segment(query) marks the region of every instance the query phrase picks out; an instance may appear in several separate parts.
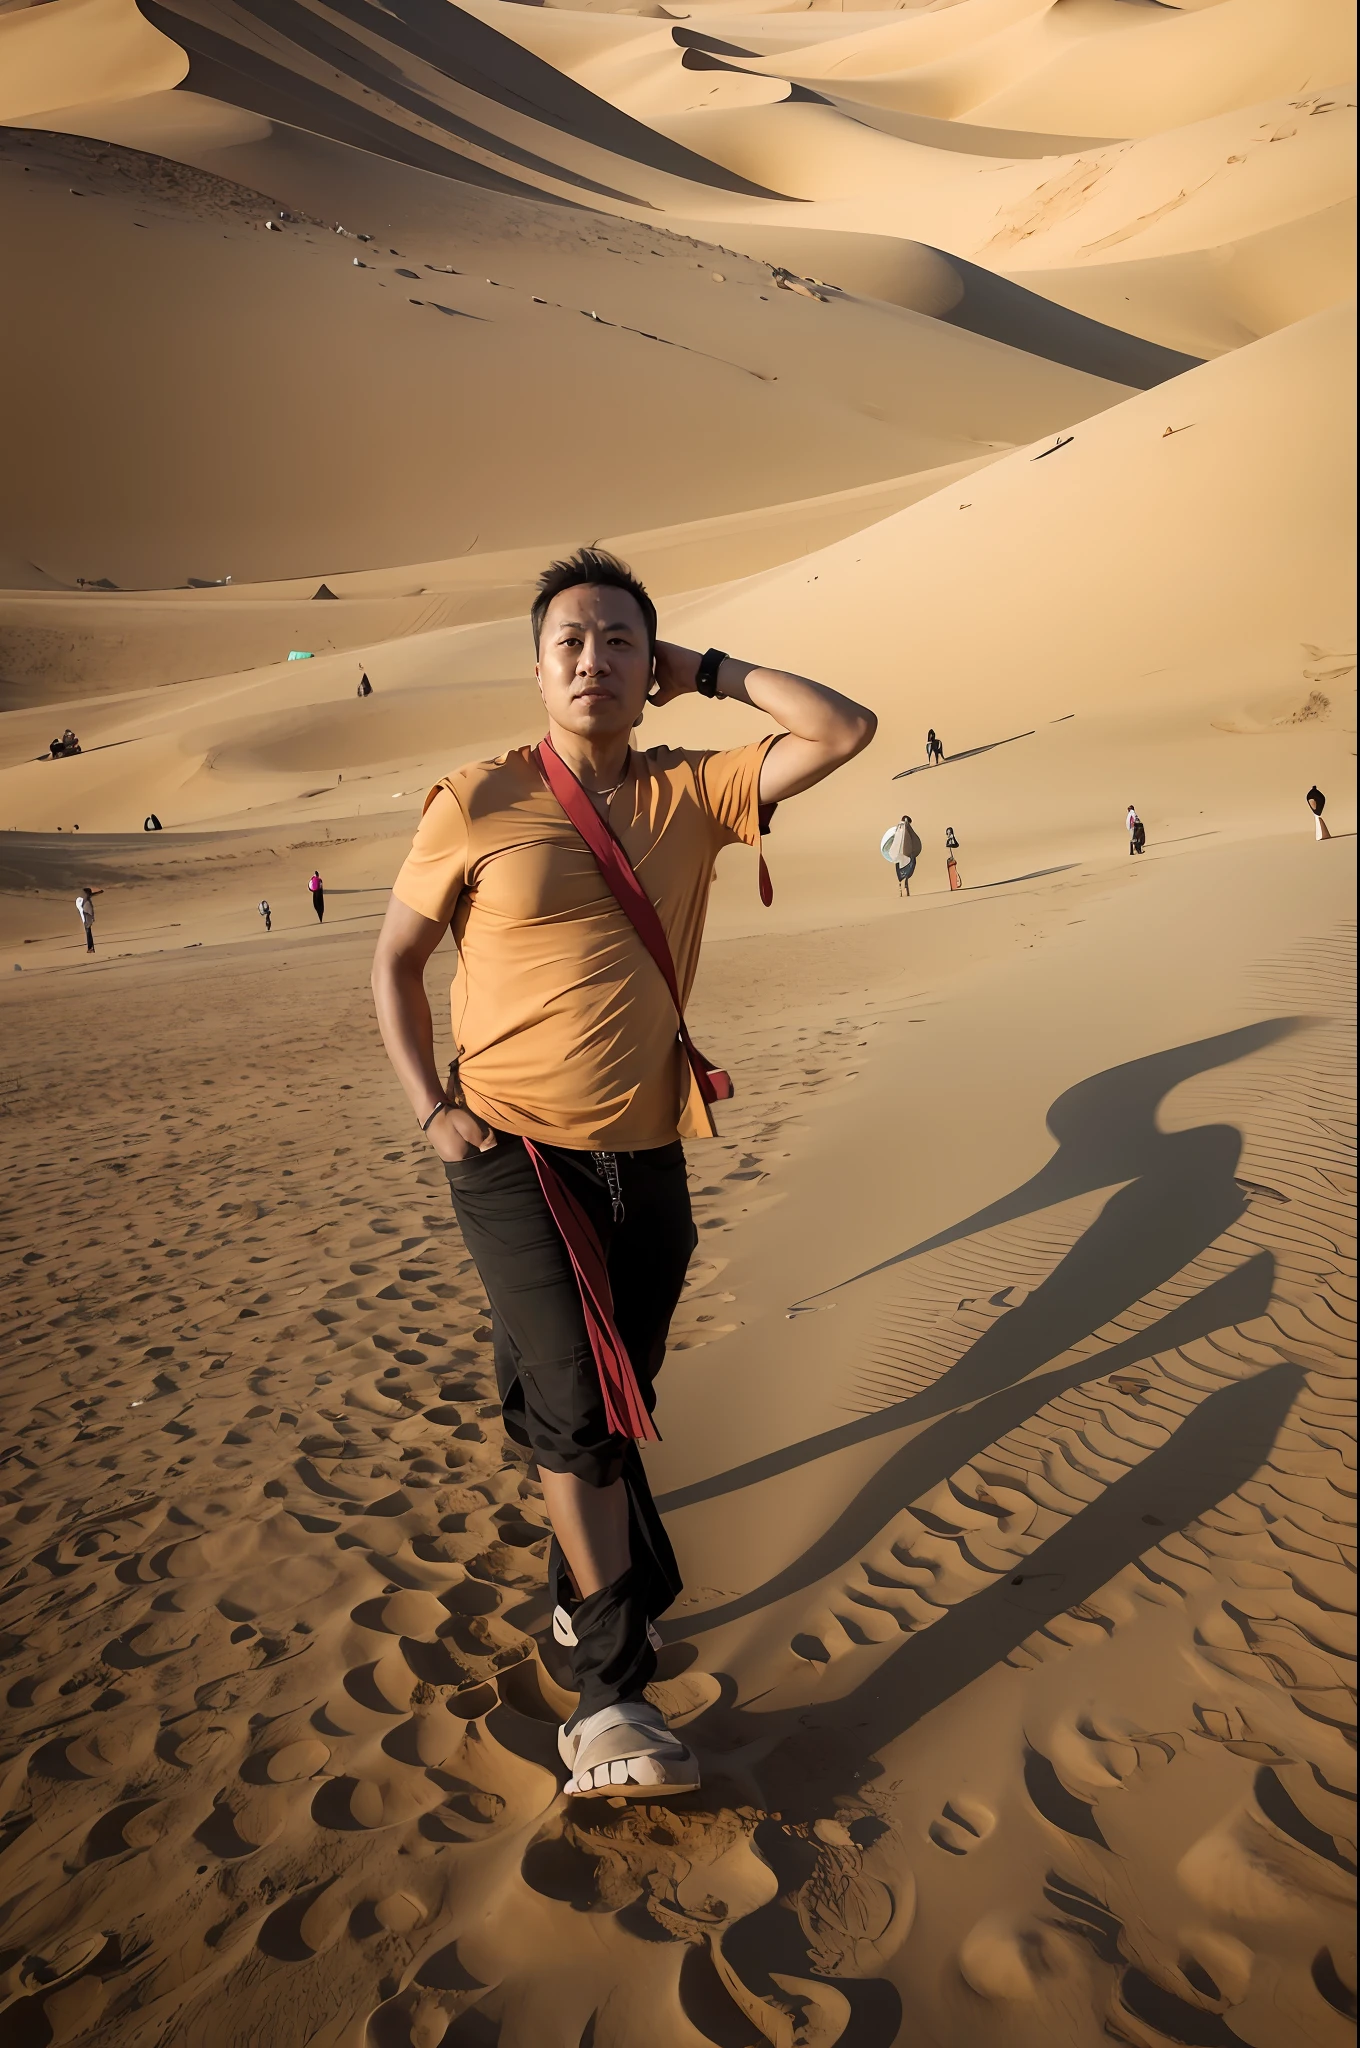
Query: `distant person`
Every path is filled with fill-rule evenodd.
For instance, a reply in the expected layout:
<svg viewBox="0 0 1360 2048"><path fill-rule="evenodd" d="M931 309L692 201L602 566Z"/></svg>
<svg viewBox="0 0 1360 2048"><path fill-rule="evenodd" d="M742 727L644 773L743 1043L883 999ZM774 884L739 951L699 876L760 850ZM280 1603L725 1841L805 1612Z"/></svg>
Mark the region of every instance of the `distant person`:
<svg viewBox="0 0 1360 2048"><path fill-rule="evenodd" d="M95 916L93 897L104 891L92 889L89 885L85 885L74 900L85 936L87 954L93 954L95 950L93 929Z"/></svg>
<svg viewBox="0 0 1360 2048"><path fill-rule="evenodd" d="M1329 840L1331 835L1323 817L1326 799L1324 793L1314 784L1307 794L1306 800L1315 817L1315 840L1320 841Z"/></svg>
<svg viewBox="0 0 1360 2048"><path fill-rule="evenodd" d="M356 692L357 697L366 698L372 694L372 685L365 671L361 676Z"/></svg>
<svg viewBox="0 0 1360 2048"><path fill-rule="evenodd" d="M257 906L259 915L263 918L266 933L272 932L272 913L270 904L266 898L262 898Z"/></svg>
<svg viewBox="0 0 1360 2048"><path fill-rule="evenodd" d="M1141 820L1134 804L1131 801L1127 807L1126 826L1130 841L1129 850L1131 856L1141 853L1140 834L1145 844L1145 834Z"/></svg>
<svg viewBox="0 0 1360 2048"><path fill-rule="evenodd" d="M955 855L960 845L951 825L946 831L946 868L948 884L951 893L962 887L961 876Z"/></svg>
<svg viewBox="0 0 1360 2048"><path fill-rule="evenodd" d="M318 923L323 923L325 910L324 885L319 873L314 870L310 878L308 886L311 896L315 913Z"/></svg>
<svg viewBox="0 0 1360 2048"><path fill-rule="evenodd" d="M928 731L926 743L926 760L929 765L938 765L943 763L945 756L942 744L933 728Z"/></svg>
<svg viewBox="0 0 1360 2048"><path fill-rule="evenodd" d="M946 829L945 841L947 852L957 852L960 844L954 832L954 828L950 825Z"/></svg>
<svg viewBox="0 0 1360 2048"><path fill-rule="evenodd" d="M909 897L909 883L922 849L922 844L912 825L911 817L904 813L899 822L886 833L881 842L881 850L886 858L893 862L901 896Z"/></svg>
<svg viewBox="0 0 1360 2048"><path fill-rule="evenodd" d="M1131 851L1140 857L1143 853L1146 845L1146 828L1141 818L1137 818L1134 825Z"/></svg>
<svg viewBox="0 0 1360 2048"><path fill-rule="evenodd" d="M157 832L163 829L161 822L156 814L151 813L144 820L143 830L147 832Z"/></svg>
<svg viewBox="0 0 1360 2048"><path fill-rule="evenodd" d="M59 736L54 736L50 743L49 756L53 759L62 758L64 753L63 745Z"/></svg>
<svg viewBox="0 0 1360 2048"><path fill-rule="evenodd" d="M68 756L79 755L82 751L80 742L72 729L68 727L64 731L62 736L61 745L63 755Z"/></svg>

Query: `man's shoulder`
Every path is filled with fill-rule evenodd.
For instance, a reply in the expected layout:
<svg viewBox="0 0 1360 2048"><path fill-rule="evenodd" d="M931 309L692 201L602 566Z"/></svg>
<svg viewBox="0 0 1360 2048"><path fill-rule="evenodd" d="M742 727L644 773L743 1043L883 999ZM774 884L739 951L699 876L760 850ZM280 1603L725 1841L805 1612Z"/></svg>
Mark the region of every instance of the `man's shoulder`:
<svg viewBox="0 0 1360 2048"><path fill-rule="evenodd" d="M692 782L702 771L705 763L712 759L720 750L709 748L688 748L660 745L641 750L649 774L658 779L681 783Z"/></svg>
<svg viewBox="0 0 1360 2048"><path fill-rule="evenodd" d="M490 759L467 763L442 778L439 787L450 789L468 817L484 815L509 806L542 788L541 778L530 757L530 748L525 745Z"/></svg>

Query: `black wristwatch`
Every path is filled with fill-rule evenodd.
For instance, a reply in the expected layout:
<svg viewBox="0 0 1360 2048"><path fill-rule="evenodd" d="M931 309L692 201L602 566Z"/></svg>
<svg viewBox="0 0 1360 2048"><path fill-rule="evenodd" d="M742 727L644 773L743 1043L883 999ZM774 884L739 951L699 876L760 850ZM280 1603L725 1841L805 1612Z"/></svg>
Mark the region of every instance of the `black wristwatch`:
<svg viewBox="0 0 1360 2048"><path fill-rule="evenodd" d="M726 652L710 647L701 658L696 672L695 685L696 692L710 699L717 697L717 680L721 664L727 657Z"/></svg>

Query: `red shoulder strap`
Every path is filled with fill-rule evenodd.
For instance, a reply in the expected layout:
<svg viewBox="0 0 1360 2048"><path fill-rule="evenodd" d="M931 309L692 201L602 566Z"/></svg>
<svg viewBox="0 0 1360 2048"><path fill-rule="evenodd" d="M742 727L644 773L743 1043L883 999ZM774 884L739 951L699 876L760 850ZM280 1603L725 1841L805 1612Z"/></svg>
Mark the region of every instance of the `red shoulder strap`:
<svg viewBox="0 0 1360 2048"><path fill-rule="evenodd" d="M530 754L554 796L590 851L606 883L665 979L677 1012L679 1035L706 1104L730 1098L734 1092L729 1075L709 1063L695 1046L689 1034L672 957L661 921L616 836L597 812L581 784L546 738Z"/></svg>

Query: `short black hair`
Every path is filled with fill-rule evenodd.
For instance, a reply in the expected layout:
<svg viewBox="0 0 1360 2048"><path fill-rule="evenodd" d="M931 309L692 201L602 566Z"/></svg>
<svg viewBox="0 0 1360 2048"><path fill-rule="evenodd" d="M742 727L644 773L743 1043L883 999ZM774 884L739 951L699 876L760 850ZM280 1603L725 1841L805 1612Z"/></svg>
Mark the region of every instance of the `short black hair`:
<svg viewBox="0 0 1360 2048"><path fill-rule="evenodd" d="M621 589L631 595L641 610L647 633L649 655L654 653L657 639L657 610L645 587L626 564L605 550L584 545L569 557L553 562L541 573L530 614L536 654L539 650L542 628L549 605L558 594L575 587L586 586Z"/></svg>

